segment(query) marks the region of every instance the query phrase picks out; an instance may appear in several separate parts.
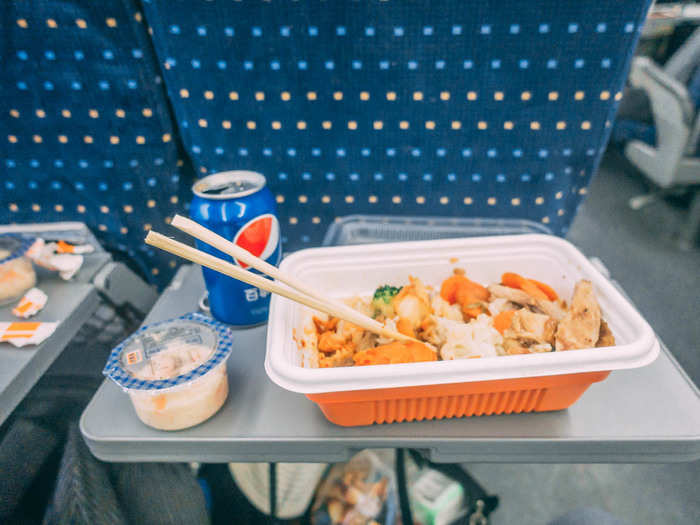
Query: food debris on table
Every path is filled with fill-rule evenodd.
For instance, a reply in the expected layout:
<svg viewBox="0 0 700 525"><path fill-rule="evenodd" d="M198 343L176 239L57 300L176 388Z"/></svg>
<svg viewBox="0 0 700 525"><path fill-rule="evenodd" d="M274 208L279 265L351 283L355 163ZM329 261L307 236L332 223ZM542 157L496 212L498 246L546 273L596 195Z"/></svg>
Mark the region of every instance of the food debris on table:
<svg viewBox="0 0 700 525"><path fill-rule="evenodd" d="M74 252L66 252L61 250L66 250L79 248L79 246L70 245L62 241L47 243L39 237L28 251L27 256L33 260L35 264L52 271L57 271L62 279L69 280L78 272L84 261L83 255ZM87 253L95 249L91 246L92 250L83 251L80 253Z"/></svg>
<svg viewBox="0 0 700 525"><path fill-rule="evenodd" d="M12 311L13 315L24 318L28 318L34 315L44 308L49 297L41 290L35 287L29 290L22 298Z"/></svg>
<svg viewBox="0 0 700 525"><path fill-rule="evenodd" d="M19 298L36 284L36 274L30 259L26 256L32 241L31 239L25 239L12 235L0 235L0 305L13 302Z"/></svg>
<svg viewBox="0 0 700 525"><path fill-rule="evenodd" d="M62 240L60 240L55 243L56 247L55 249L57 253L82 254L91 253L95 251L95 247L90 244L74 245Z"/></svg>
<svg viewBox="0 0 700 525"><path fill-rule="evenodd" d="M0 342L7 342L17 347L21 347L29 345L37 345L41 343L50 336L52 335L59 323L57 322L29 322L20 321L16 322L0 322Z"/></svg>

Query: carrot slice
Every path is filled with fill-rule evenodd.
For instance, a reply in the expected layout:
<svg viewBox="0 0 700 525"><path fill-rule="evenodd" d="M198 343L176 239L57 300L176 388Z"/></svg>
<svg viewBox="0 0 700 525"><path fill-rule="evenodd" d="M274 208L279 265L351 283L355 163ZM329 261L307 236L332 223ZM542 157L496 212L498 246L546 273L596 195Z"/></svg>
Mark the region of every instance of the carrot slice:
<svg viewBox="0 0 700 525"><path fill-rule="evenodd" d="M425 345L414 341L405 341L403 342L395 342L358 352L352 357L356 366L360 366L382 364L391 364L417 362L432 361L437 361L437 354L432 349Z"/></svg>
<svg viewBox="0 0 700 525"><path fill-rule="evenodd" d="M399 318L397 325L397 331L407 336L411 337L415 337L414 329L411 323L408 319L404 318Z"/></svg>
<svg viewBox="0 0 700 525"><path fill-rule="evenodd" d="M501 280L502 284L508 287L514 288L521 289L522 285L526 280L525 278L518 274L510 272L505 272L507 273L502 274Z"/></svg>
<svg viewBox="0 0 700 525"><path fill-rule="evenodd" d="M494 326L502 335L505 330L510 328L515 311L514 309L509 311L504 311L500 313L493 319Z"/></svg>
<svg viewBox="0 0 700 525"><path fill-rule="evenodd" d="M441 286L440 296L451 304L454 304L456 301L456 294L461 284L468 281L468 279L462 275L455 274L448 278L444 280Z"/></svg>
<svg viewBox="0 0 700 525"><path fill-rule="evenodd" d="M550 301L555 301L558 299L558 295L555 290L548 285L539 281L532 279L528 279L532 282L541 290L545 293Z"/></svg>
<svg viewBox="0 0 700 525"><path fill-rule="evenodd" d="M548 286L533 280L525 278L517 273L507 272L502 275L501 282L506 286L513 288L520 289L536 299L550 300L551 293L553 293L556 299L556 293ZM547 290L544 289L539 285L543 285Z"/></svg>
<svg viewBox="0 0 700 525"><path fill-rule="evenodd" d="M521 290L525 292L533 298L545 300L549 300L548 296L533 282L529 280L525 280L521 286Z"/></svg>
<svg viewBox="0 0 700 525"><path fill-rule="evenodd" d="M490 295L488 289L477 283L465 278L465 281L459 284L455 297L457 302L464 306L470 304L482 301L488 301Z"/></svg>

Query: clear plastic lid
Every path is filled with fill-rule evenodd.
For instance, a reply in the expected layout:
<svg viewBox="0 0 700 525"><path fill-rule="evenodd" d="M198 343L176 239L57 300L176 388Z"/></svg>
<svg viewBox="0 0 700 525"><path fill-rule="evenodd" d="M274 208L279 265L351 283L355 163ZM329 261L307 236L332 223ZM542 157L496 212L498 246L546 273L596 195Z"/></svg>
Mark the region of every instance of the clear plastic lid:
<svg viewBox="0 0 700 525"><path fill-rule="evenodd" d="M103 373L123 388L129 390L160 390L186 384L204 375L226 359L231 354L232 335L231 330L224 324L197 313L191 313L181 317L145 326L140 329L114 349L111 353Z"/></svg>
<svg viewBox="0 0 700 525"><path fill-rule="evenodd" d="M34 242L34 238L11 234L2 234L0 237L0 265L25 255Z"/></svg>

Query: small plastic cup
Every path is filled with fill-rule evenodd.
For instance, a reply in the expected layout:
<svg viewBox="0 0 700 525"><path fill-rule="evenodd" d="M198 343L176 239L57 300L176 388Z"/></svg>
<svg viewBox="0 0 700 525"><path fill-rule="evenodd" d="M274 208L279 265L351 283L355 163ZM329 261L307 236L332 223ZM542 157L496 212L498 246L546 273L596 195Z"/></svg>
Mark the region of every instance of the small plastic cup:
<svg viewBox="0 0 700 525"><path fill-rule="evenodd" d="M210 418L223 406L228 394L228 380L226 370L226 362L231 352L232 337L230 329L226 325L197 313L192 313L175 319L144 326L113 350L103 373L118 384L130 397L136 414L143 423L159 430L178 430L194 426Z"/></svg>
<svg viewBox="0 0 700 525"><path fill-rule="evenodd" d="M10 234L0 235L0 306L20 299L25 292L36 285L36 274L30 259L24 256L35 240Z"/></svg>

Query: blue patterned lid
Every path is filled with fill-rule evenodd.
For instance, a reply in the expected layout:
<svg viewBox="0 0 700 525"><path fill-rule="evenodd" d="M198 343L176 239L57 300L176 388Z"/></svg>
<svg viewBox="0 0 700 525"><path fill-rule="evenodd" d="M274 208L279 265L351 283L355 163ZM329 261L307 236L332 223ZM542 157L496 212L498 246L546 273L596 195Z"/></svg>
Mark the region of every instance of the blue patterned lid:
<svg viewBox="0 0 700 525"><path fill-rule="evenodd" d="M36 239L33 237L11 234L2 234L0 237L0 265L14 259L24 256Z"/></svg>
<svg viewBox="0 0 700 525"><path fill-rule="evenodd" d="M226 359L232 351L232 332L228 326L213 319L197 313L190 313L177 318L147 325L141 328L112 350L103 373L124 389L131 390L162 390L186 384L206 374Z"/></svg>

